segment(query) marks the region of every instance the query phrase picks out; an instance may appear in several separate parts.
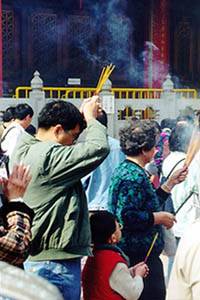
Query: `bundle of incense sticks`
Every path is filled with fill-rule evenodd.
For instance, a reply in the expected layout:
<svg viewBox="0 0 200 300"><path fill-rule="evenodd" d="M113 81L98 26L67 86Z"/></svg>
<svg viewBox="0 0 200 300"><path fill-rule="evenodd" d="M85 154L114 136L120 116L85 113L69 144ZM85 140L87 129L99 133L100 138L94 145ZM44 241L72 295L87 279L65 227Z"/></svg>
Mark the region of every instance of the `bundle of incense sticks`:
<svg viewBox="0 0 200 300"><path fill-rule="evenodd" d="M96 89L95 94L99 94L99 93L101 90L103 86L111 74L115 67L115 66L111 64L103 68L100 76L99 79Z"/></svg>
<svg viewBox="0 0 200 300"><path fill-rule="evenodd" d="M188 148L185 161L185 165L188 166L189 166L193 159L195 155L200 149L200 132L199 130L195 128L193 131Z"/></svg>

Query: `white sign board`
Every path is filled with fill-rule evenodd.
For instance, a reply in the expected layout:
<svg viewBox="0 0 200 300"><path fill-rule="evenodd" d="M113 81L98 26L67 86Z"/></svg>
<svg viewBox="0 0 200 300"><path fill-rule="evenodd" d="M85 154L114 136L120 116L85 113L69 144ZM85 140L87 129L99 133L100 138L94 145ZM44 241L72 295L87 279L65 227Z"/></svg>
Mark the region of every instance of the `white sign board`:
<svg viewBox="0 0 200 300"><path fill-rule="evenodd" d="M81 85L81 79L79 78L68 78L67 83L69 85Z"/></svg>

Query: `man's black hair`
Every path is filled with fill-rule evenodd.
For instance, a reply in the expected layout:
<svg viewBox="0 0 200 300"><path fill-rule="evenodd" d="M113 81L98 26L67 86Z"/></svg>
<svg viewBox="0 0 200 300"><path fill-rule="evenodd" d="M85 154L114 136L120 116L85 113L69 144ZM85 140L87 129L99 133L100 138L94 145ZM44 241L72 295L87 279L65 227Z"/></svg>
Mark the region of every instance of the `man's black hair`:
<svg viewBox="0 0 200 300"><path fill-rule="evenodd" d="M116 220L113 214L107 211L100 211L93 213L90 218L91 231L92 235L92 241L94 245L102 244L106 244L111 236L116 230Z"/></svg>
<svg viewBox="0 0 200 300"><path fill-rule="evenodd" d="M161 122L161 129L168 128L172 130L176 125L176 120L174 119L168 118L164 118L166 119L162 119Z"/></svg>
<svg viewBox="0 0 200 300"><path fill-rule="evenodd" d="M39 114L38 121L38 127L41 128L48 129L53 126L60 124L64 130L65 131L67 131L73 129L78 125L80 126L80 131L82 131L85 127L85 122L82 114L81 114L79 110L76 106L69 102L60 100L57 101L53 100L55 101L48 102L44 107Z"/></svg>
<svg viewBox="0 0 200 300"><path fill-rule="evenodd" d="M102 110L101 114L98 115L96 119L97 120L106 127L107 127L107 125L108 121L106 112L103 110Z"/></svg>
<svg viewBox="0 0 200 300"><path fill-rule="evenodd" d="M29 114L30 117L32 117L34 113L32 107L29 105L25 103L21 103L23 104L18 104L15 108L15 114L14 114L16 119L22 120L26 118Z"/></svg>

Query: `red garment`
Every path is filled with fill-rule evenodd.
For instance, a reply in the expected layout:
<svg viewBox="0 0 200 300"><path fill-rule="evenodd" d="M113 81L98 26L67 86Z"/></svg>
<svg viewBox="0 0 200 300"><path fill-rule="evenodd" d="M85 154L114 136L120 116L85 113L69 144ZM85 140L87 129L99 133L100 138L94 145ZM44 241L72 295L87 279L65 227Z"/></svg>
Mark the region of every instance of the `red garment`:
<svg viewBox="0 0 200 300"><path fill-rule="evenodd" d="M120 300L125 299L113 290L111 288L109 284L109 278L117 263L121 262L126 264L125 259L118 252L111 250L96 250L93 257L89 257L86 262L82 275L83 295L83 300Z"/></svg>

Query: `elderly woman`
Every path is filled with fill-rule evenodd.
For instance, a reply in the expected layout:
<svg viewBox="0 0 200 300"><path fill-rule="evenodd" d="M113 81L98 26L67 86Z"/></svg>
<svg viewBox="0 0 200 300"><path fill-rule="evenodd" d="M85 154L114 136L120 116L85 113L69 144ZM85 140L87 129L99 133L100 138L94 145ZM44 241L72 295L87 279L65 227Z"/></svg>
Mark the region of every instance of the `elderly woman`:
<svg viewBox="0 0 200 300"><path fill-rule="evenodd" d="M145 259L145 257L150 247L156 233L158 233L158 237L147 263L150 269L150 275L144 281L144 289L140 298L143 300L165 300L165 287L162 262L159 257L164 245L161 224L170 229L174 225L175 217L171 214L166 212L160 211L160 208L169 195L174 185L184 180L187 174L187 168L184 167L175 172L161 187L156 190L153 187L144 169L146 163L150 162L155 152L156 135L155 126L153 122L146 120L132 120L127 127L120 130L120 143L122 150L126 156L126 160L120 164L115 171L111 181L109 206L111 211L116 215L123 227L122 233L123 237L120 245L123 250L129 257L131 266Z"/></svg>

